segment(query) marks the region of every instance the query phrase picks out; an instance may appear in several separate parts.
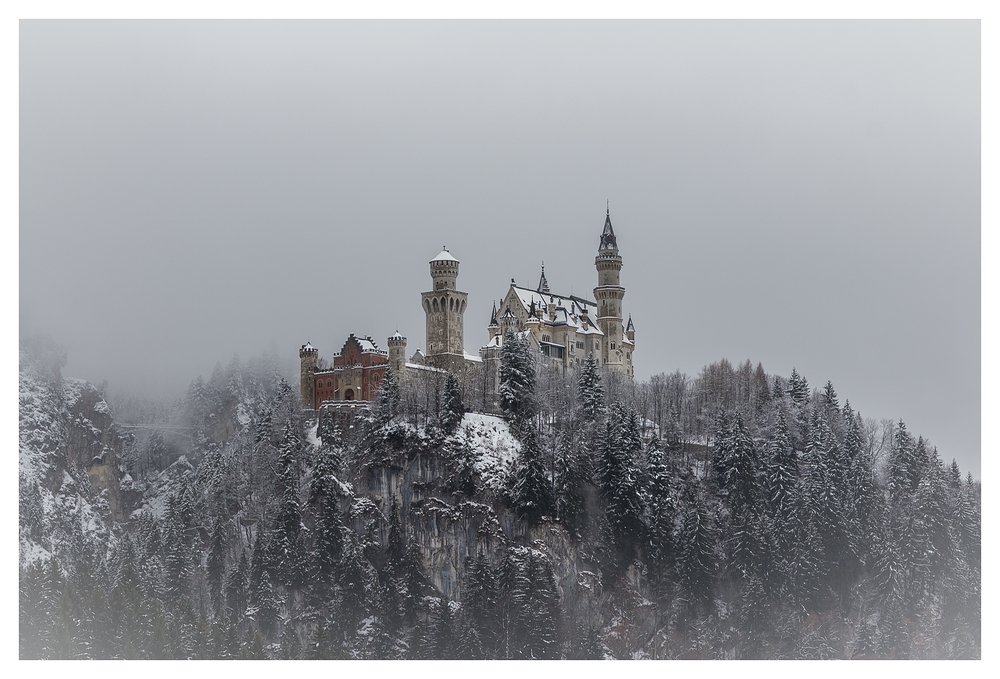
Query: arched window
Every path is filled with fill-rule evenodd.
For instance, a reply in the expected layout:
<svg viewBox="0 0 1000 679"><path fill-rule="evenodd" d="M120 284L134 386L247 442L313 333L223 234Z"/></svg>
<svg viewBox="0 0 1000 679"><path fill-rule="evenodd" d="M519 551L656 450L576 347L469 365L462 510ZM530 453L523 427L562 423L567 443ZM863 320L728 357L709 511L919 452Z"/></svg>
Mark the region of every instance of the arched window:
<svg viewBox="0 0 1000 679"><path fill-rule="evenodd" d="M438 310L438 300L435 298L433 301L433 309L436 313Z"/></svg>
<svg viewBox="0 0 1000 679"><path fill-rule="evenodd" d="M354 396L354 391L351 389L347 389L345 393L345 400L351 401L354 400L355 394Z"/></svg>
<svg viewBox="0 0 1000 679"><path fill-rule="evenodd" d="M332 386L332 380L327 380L327 382L326 386L329 388L333 387Z"/></svg>

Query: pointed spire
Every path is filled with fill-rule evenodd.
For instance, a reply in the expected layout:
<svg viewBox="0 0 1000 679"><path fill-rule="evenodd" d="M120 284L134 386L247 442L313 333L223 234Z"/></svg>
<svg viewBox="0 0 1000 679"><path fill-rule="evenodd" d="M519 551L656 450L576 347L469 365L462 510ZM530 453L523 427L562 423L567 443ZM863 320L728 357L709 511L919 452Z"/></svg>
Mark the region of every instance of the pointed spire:
<svg viewBox="0 0 1000 679"><path fill-rule="evenodd" d="M634 328L632 320L631 314L629 314L628 324L627 325L626 332L634 331Z"/></svg>
<svg viewBox="0 0 1000 679"><path fill-rule="evenodd" d="M601 237L599 251L611 249L617 250L617 244L610 217L609 202L608 205L604 227Z"/></svg>
<svg viewBox="0 0 1000 679"><path fill-rule="evenodd" d="M542 261L541 271L541 275L538 286L537 291L541 293L546 293L550 292L549 286L545 275L544 266L544 261Z"/></svg>
<svg viewBox="0 0 1000 679"><path fill-rule="evenodd" d="M497 326L497 310L496 303L494 300L493 307L491 317L490 326Z"/></svg>

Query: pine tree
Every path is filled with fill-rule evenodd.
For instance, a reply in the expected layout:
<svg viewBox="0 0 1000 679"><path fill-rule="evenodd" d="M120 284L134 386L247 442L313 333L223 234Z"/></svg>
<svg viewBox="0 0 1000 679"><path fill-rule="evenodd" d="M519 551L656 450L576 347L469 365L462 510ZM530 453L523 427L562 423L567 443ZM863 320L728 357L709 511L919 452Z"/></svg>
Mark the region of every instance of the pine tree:
<svg viewBox="0 0 1000 679"><path fill-rule="evenodd" d="M889 462L889 484L890 496L894 502L900 501L902 497L910 494L915 490L919 480L920 469L916 456L915 443L906 428L904 423L900 421L894 436Z"/></svg>
<svg viewBox="0 0 1000 679"><path fill-rule="evenodd" d="M637 439L636 412L616 401L612 406L598 443L598 485L606 504L605 515L611 544L615 549L618 566L626 566L632 559L644 531L641 519L642 507L636 459L636 445L641 446L641 439Z"/></svg>
<svg viewBox="0 0 1000 679"><path fill-rule="evenodd" d="M207 560L207 575L210 593L213 604L213 609L217 614L222 605L222 598L223 580L225 572L226 536L225 526L220 516L216 515L213 523Z"/></svg>
<svg viewBox="0 0 1000 679"><path fill-rule="evenodd" d="M323 446L309 480L309 501L316 509L317 513L313 551L314 575L313 586L321 600L329 598L337 578L344 549L344 526L341 520L338 493L339 482L335 473L337 461L333 453Z"/></svg>
<svg viewBox="0 0 1000 679"><path fill-rule="evenodd" d="M460 620L459 626L461 630L459 634L455 655L456 659L471 660L480 660L486 658L481 639L475 626L463 616Z"/></svg>
<svg viewBox="0 0 1000 679"><path fill-rule="evenodd" d="M450 604L446 598L442 597L438 600L438 604L433 608L431 618L431 645L433 658L442 660L453 659L455 655L454 622Z"/></svg>
<svg viewBox="0 0 1000 679"><path fill-rule="evenodd" d="M453 470L446 482L446 486L451 492L471 497L476 493L476 466L477 452L474 448L471 433L466 429L458 443L453 447L450 459Z"/></svg>
<svg viewBox="0 0 1000 679"><path fill-rule="evenodd" d="M342 593L342 604L344 627L348 629L353 629L361 618L365 610L366 593L364 558L356 535L351 531L347 531L339 575L339 583Z"/></svg>
<svg viewBox="0 0 1000 679"><path fill-rule="evenodd" d="M725 452L726 458L723 464L723 487L727 492L727 501L733 516L746 517L757 508L758 474L759 473L756 446L745 427L741 414L737 410L731 430L726 434L727 444Z"/></svg>
<svg viewBox="0 0 1000 679"><path fill-rule="evenodd" d="M302 522L301 511L298 495L298 478L296 466L300 443L290 423L286 422L279 451L278 466L278 491L281 499L274 523L270 540L271 557L270 562L278 582L286 586L297 588L304 584L307 569L305 545L300 530Z"/></svg>
<svg viewBox="0 0 1000 679"><path fill-rule="evenodd" d="M445 433L450 434L454 432L462 421L465 410L460 392L458 380L453 374L449 373L445 384L440 417L440 424L441 428Z"/></svg>
<svg viewBox="0 0 1000 679"><path fill-rule="evenodd" d="M500 657L500 616L498 583L493 570L484 554L480 553L475 559L468 558L465 568L466 582L463 591L463 608L470 625L474 627L488 657L495 658Z"/></svg>
<svg viewBox="0 0 1000 679"><path fill-rule="evenodd" d="M397 377L391 368L387 368L383 379L376 393L374 409L377 420L380 424L387 424L397 417L400 411L401 393L399 382Z"/></svg>
<svg viewBox="0 0 1000 679"><path fill-rule="evenodd" d="M230 572L225 584L226 603L231 621L235 623L241 619L248 606L250 577L246 552L244 548L241 552L238 562Z"/></svg>
<svg viewBox="0 0 1000 679"><path fill-rule="evenodd" d="M604 408L604 389L597 360L591 355L582 361L577 382L577 386L583 422L587 424L592 424L600 419Z"/></svg>
<svg viewBox="0 0 1000 679"><path fill-rule="evenodd" d="M254 606L257 628L264 637L269 638L276 632L278 620L278 601L276 597L269 572L264 571L257 582L255 587L251 593L251 600Z"/></svg>
<svg viewBox="0 0 1000 679"><path fill-rule="evenodd" d="M810 395L810 391L808 383L806 379L798 374L794 367L788 381L789 389L789 393L793 402L800 406L805 405L808 400Z"/></svg>
<svg viewBox="0 0 1000 679"><path fill-rule="evenodd" d="M836 391L835 391L831 381L827 381L823 393L823 402L827 408L829 408L839 413L839 405Z"/></svg>
<svg viewBox="0 0 1000 679"><path fill-rule="evenodd" d="M521 432L522 448L513 474L512 505L521 517L532 523L538 523L545 515L552 516L555 508L552 486L546 474L539 447L537 435L533 428L527 426Z"/></svg>
<svg viewBox="0 0 1000 679"><path fill-rule="evenodd" d="M716 567L714 532L711 525L709 515L697 490L696 480L688 479L685 488L685 507L678 540L677 567L678 580L685 599L694 607L706 605L712 598L714 591L714 579Z"/></svg>
<svg viewBox="0 0 1000 679"><path fill-rule="evenodd" d="M581 630L574 654L574 659L583 660L603 660L608 653L608 650L603 640L599 629L593 625L587 625L586 628Z"/></svg>
<svg viewBox="0 0 1000 679"><path fill-rule="evenodd" d="M511 333L504 338L499 369L499 386L498 399L501 410L516 432L521 432L536 412L535 395L536 373L527 340L518 333Z"/></svg>
<svg viewBox="0 0 1000 679"><path fill-rule="evenodd" d="M574 448L568 432L560 437L558 450L555 462L555 506L556 516L572 535L578 535L583 526L584 510L582 488L587 472Z"/></svg>
<svg viewBox="0 0 1000 679"><path fill-rule="evenodd" d="M673 491L672 477L670 471L665 463L656 438L653 438L645 450L647 483L646 496L648 500L646 504L648 531L648 560L655 568L658 577L665 577L667 569L672 569L675 555L675 547L674 524L678 513Z"/></svg>
<svg viewBox="0 0 1000 679"><path fill-rule="evenodd" d="M423 571L421 551L415 540L408 538L404 554L401 572L398 578L402 593L402 607L406 623L410 625L414 624L419 610L421 606L427 581Z"/></svg>
<svg viewBox="0 0 1000 679"><path fill-rule="evenodd" d="M715 435L712 450L712 462L713 480L719 493L725 495L727 491L726 487L729 470L731 464L732 450L731 429L726 412L720 408L715 418Z"/></svg>
<svg viewBox="0 0 1000 679"><path fill-rule="evenodd" d="M779 415L774 435L769 445L768 502L771 515L779 525L787 525L792 509L792 499L799 474L797 459L789 439L787 426L783 415Z"/></svg>

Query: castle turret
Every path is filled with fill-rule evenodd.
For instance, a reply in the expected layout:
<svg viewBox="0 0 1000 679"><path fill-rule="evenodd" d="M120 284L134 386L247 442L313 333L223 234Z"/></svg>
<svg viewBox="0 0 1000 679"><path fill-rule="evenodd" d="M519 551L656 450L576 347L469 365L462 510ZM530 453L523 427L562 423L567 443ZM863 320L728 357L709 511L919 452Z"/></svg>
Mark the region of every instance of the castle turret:
<svg viewBox="0 0 1000 679"><path fill-rule="evenodd" d="M603 362L609 369L625 373L629 372L625 348L621 345L624 334L622 319L622 302L626 289L620 285L620 273L622 266L622 259L619 252L608 209L595 264L598 274L598 285L594 290L594 295L598 305L598 317L596 321L605 336L601 351Z"/></svg>
<svg viewBox="0 0 1000 679"><path fill-rule="evenodd" d="M499 320L499 324L502 335L505 339L510 334L519 330L520 322L517 316L513 314L513 313L508 306L500 317Z"/></svg>
<svg viewBox="0 0 1000 679"><path fill-rule="evenodd" d="M500 333L500 328L497 316L496 302L494 300L490 323L487 329L488 329L490 341Z"/></svg>
<svg viewBox="0 0 1000 679"><path fill-rule="evenodd" d="M316 371L318 362L318 350L308 342L302 345L299 352L300 360L300 394L303 407L307 409L313 409L315 406L315 380L314 375Z"/></svg>
<svg viewBox="0 0 1000 679"><path fill-rule="evenodd" d="M398 380L403 378L405 368L407 339L397 331L393 335L388 338L387 342L389 349L389 365Z"/></svg>
<svg viewBox="0 0 1000 679"><path fill-rule="evenodd" d="M532 299L529 307L528 316L525 322L525 328L531 332L539 341L541 337L540 333L541 323L539 317L539 311Z"/></svg>
<svg viewBox="0 0 1000 679"><path fill-rule="evenodd" d="M430 365L450 370L458 374L465 366L464 332L464 314L467 304L467 293L457 290L457 278L459 271L459 261L445 248L429 263L433 286L433 291L422 293L422 303L426 317L426 337L427 359Z"/></svg>

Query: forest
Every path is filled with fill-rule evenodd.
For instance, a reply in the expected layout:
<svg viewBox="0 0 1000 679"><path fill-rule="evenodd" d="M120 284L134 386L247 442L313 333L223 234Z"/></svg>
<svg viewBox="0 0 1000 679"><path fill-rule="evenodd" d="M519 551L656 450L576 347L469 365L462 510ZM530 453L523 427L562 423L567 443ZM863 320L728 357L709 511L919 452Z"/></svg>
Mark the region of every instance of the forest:
<svg viewBox="0 0 1000 679"><path fill-rule="evenodd" d="M790 376L768 375L761 364L715 362L693 378L678 372L636 382L603 372L592 358L577 372L564 373L533 360L526 343L513 334L504 345L496 403L487 408L454 376L386 377L371 408L303 410L297 388L284 379L273 354L218 366L208 380L196 379L182 400L105 397L103 388L62 377L59 349L21 345L20 374L20 507L19 650L21 658L186 659L956 659L981 657L981 484L900 421L865 419L827 383L817 390L793 369Z"/></svg>

